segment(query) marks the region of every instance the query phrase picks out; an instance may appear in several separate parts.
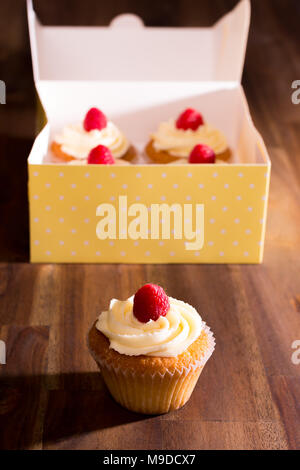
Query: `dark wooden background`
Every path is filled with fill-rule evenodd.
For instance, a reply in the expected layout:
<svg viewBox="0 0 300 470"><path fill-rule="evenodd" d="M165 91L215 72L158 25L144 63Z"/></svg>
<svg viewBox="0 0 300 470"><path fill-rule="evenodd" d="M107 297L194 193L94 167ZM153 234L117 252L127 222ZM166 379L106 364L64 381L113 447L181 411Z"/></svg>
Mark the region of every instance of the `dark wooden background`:
<svg viewBox="0 0 300 470"><path fill-rule="evenodd" d="M243 82L254 121L264 137L272 160L272 175L264 262L261 266L217 265L157 265L29 265L28 260L28 214L26 188L26 159L34 138L35 104L24 0L0 0L0 78L7 83L7 105L0 105L0 337L7 342L7 364L0 367L0 448L103 449L231 449L300 449L300 367L291 363L292 342L300 337L300 237L299 214L300 192L300 107L291 103L291 82L300 78L300 4L298 0L253 0L251 26ZM112 297L126 298L147 280L161 284L169 294L189 302L197 308L214 331L217 341L216 351L204 371L189 403L182 410L160 417L146 417L126 411L113 402L106 390L86 347L85 340L88 327ZM35 0L35 8L44 24L103 25L118 13L129 11L140 14L148 25L210 25L237 2L228 0L186 1L118 1L112 2L68 0L59 1Z"/></svg>

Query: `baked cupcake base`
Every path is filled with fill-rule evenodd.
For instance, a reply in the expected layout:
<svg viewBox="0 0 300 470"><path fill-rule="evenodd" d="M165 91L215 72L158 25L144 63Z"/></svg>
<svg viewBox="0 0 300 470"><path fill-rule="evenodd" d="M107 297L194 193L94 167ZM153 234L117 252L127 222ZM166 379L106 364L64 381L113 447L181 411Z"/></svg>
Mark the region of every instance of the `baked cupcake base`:
<svg viewBox="0 0 300 470"><path fill-rule="evenodd" d="M66 153L62 150L62 145L54 141L51 144L51 150L55 157L66 162L68 162L79 159L77 159ZM122 159L130 162L131 161L137 156L137 153L135 148L132 144L126 152L120 159Z"/></svg>
<svg viewBox="0 0 300 470"><path fill-rule="evenodd" d="M186 351L176 357L129 356L121 354L110 348L108 339L93 324L88 336L88 343L90 351L101 371L104 380L113 398L124 407L135 412L147 414L161 414L181 408L188 401L205 364L213 352L215 343L210 329L205 325L198 339L192 343Z"/></svg>
<svg viewBox="0 0 300 470"><path fill-rule="evenodd" d="M183 159L182 158L181 156L176 156L172 155L166 151L160 150L161 151L156 150L153 144L153 140L150 140L145 148L145 151L147 155L154 163L165 164L175 162L179 159ZM229 160L231 156L231 152L229 148L227 148L224 152L217 154L216 155L216 159L224 161L228 161Z"/></svg>
<svg viewBox="0 0 300 470"><path fill-rule="evenodd" d="M131 162L137 157L137 153L136 149L132 144L128 149L126 153L120 159L130 162Z"/></svg>

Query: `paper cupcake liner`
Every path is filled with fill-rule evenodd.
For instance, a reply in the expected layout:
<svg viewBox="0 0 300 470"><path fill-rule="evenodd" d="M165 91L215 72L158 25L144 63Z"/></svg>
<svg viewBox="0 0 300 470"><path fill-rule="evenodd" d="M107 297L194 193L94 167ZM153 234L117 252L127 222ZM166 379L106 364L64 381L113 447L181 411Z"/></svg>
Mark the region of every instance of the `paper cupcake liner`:
<svg viewBox="0 0 300 470"><path fill-rule="evenodd" d="M138 374L131 369L125 370L113 364L101 359L91 352L101 371L104 380L111 394L116 401L124 407L132 411L147 414L162 414L182 407L189 399L193 391L199 377L207 361L213 353L215 346L215 341L212 333L208 326L204 323L204 330L207 335L208 341L208 346L201 359L193 362L187 367L176 368L171 371L166 369L164 373L159 372L151 373L146 371L142 374Z"/></svg>

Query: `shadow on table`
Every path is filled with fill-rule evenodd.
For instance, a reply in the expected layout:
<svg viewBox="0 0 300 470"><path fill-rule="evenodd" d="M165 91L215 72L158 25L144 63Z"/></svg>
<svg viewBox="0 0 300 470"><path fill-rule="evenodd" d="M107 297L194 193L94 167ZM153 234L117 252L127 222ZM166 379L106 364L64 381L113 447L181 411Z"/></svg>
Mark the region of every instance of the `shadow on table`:
<svg viewBox="0 0 300 470"><path fill-rule="evenodd" d="M103 382L100 374L96 372L51 375L41 375L17 377L12 376L6 377L0 375L0 449L19 449L38 448L42 444L46 447L68 438L83 435L88 433L148 419L151 417L128 411L120 406L112 399Z"/></svg>

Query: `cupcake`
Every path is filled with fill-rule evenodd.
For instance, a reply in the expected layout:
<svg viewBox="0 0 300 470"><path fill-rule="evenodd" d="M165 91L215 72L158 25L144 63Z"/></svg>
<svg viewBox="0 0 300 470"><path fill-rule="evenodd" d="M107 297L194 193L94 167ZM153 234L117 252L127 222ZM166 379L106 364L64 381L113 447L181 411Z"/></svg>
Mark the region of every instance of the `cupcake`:
<svg viewBox="0 0 300 470"><path fill-rule="evenodd" d="M178 158L174 161L167 163L167 165L196 164L229 164L225 160L217 159L213 149L206 145L202 144L199 144L194 147L189 155L189 159L183 158Z"/></svg>
<svg viewBox="0 0 300 470"><path fill-rule="evenodd" d="M92 149L99 145L103 145L109 148L112 154L115 159L122 159L130 161L136 156L136 152L134 148L129 142L125 136L112 121L107 120L106 116L98 108L91 108L87 113L82 124L72 124L64 127L61 133L56 135L51 145L51 149L55 157L66 162L74 160L85 160Z"/></svg>
<svg viewBox="0 0 300 470"><path fill-rule="evenodd" d="M99 145L92 149L89 153L87 159L80 159L72 160L67 163L70 165L81 165L94 164L99 165L97 164L104 165L128 165L131 163L121 158L116 159L115 160L109 148L103 145Z"/></svg>
<svg viewBox="0 0 300 470"><path fill-rule="evenodd" d="M166 122L162 122L159 126L157 132L153 133L150 140L145 149L147 155L154 163L165 163L176 162L177 159L188 159L193 148L198 144L203 144L208 146L213 149L217 160L227 161L231 155L226 139L222 132L216 129L210 125L204 122L202 115L194 109L188 108L178 117L176 121L172 119Z"/></svg>
<svg viewBox="0 0 300 470"><path fill-rule="evenodd" d="M101 371L104 380L112 396L119 404L132 411L148 414L162 414L182 407L189 399L204 366L214 350L214 336L194 308L188 304L167 296L162 287L152 284L146 284L133 296L124 301L114 299L110 301L109 309L101 313L89 332L88 343L90 351Z"/></svg>

